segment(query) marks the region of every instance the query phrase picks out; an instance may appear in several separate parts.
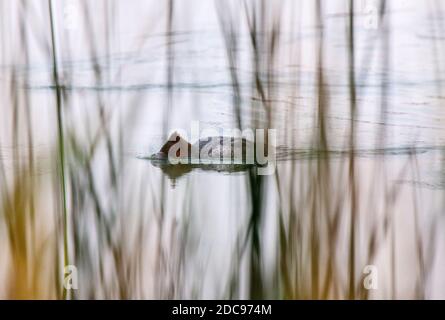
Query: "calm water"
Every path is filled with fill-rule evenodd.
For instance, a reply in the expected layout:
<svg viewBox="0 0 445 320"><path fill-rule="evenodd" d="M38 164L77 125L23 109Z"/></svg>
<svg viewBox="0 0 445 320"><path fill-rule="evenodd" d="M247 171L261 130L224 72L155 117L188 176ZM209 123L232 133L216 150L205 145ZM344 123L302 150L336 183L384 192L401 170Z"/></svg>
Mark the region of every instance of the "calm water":
<svg viewBox="0 0 445 320"><path fill-rule="evenodd" d="M100 1L85 6L80 0L53 3L58 77L63 89L63 119L68 227L64 232L58 164L57 121L47 1L25 1L25 7L1 0L2 41L0 81L2 112L0 131L0 158L3 170L0 203L5 204L0 220L0 284L0 297L11 297L20 292L36 297L60 297L64 244L67 238L69 264L77 266L79 287L71 298L348 298L348 288L352 278L356 298L445 298L445 278L441 271L445 262L442 233L444 201L443 153L445 149L442 102L442 46L440 1L393 0L375 30L369 20L376 1L356 1L354 32L356 114L351 115L351 87L348 75L348 6L342 0L322 3L323 38L316 23L316 8L312 1L285 1L267 9L266 17L281 17L274 64L266 67L273 19L263 21L256 35L262 67L258 68L243 7L231 2L216 6L212 1L174 2L174 13L169 26L167 1L164 6L155 1ZM277 174L263 177L259 199L254 198L250 171L226 173L197 169L166 173L143 158L157 151L171 130L182 129L189 133L193 121L199 121L201 130L237 127L236 96L230 67L237 75L242 128L273 128L277 130ZM231 24L226 21L234 21L236 66L230 66L223 29ZM368 291L361 288L366 264L378 267L378 289ZM34 199L34 209L25 206L7 207L8 199L29 203L28 192ZM258 95L256 76L268 92L267 103ZM322 44L322 87L318 79L318 48ZM35 188L28 191L20 177L33 176ZM354 256L351 268L351 230L354 230ZM271 108L271 119L267 120L264 104ZM322 90L325 106L321 114L319 107ZM354 145L351 151L350 137L353 126ZM351 213L357 218L351 228ZM22 225L14 216L23 215ZM351 179L351 156L354 160Z"/></svg>

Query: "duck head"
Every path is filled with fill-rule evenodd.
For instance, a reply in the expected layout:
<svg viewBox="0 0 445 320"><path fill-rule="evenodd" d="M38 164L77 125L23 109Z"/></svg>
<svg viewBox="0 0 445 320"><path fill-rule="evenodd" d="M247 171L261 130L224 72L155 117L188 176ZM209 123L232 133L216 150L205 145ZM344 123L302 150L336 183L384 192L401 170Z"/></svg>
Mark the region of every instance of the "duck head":
<svg viewBox="0 0 445 320"><path fill-rule="evenodd" d="M170 135L167 142L161 147L160 151L152 155L152 158L158 160L168 160L169 156L178 158L183 157L189 157L191 152L191 144L184 139L176 131Z"/></svg>

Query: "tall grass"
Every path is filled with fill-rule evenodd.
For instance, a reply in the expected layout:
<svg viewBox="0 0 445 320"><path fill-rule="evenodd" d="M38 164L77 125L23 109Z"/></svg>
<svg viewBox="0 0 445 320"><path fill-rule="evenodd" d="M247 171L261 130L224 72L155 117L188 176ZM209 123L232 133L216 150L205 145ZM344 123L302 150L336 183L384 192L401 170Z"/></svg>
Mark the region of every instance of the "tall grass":
<svg viewBox="0 0 445 320"><path fill-rule="evenodd" d="M166 138L176 118L186 114L178 102L179 91L197 95L203 93L192 86L180 88L182 54L177 39L180 24L193 19L183 14L179 1L171 0L161 5L125 4L121 1L77 1L82 43L71 43L63 28L63 4L55 1L32 2L24 0L16 4L1 1L2 26L1 95L3 112L0 142L0 241L1 250L0 279L9 279L0 291L2 297L14 299L29 298L73 299L183 298L217 297L221 298L328 299L370 299L375 293L363 287L363 267L375 264L390 280L375 296L385 298L413 297L427 298L437 244L437 224L428 225L426 233L419 205L422 199L415 189L409 197L413 230L406 231L396 215L406 198L406 188L388 177L391 170L387 162L392 59L391 7L385 0L378 3L379 28L370 33L369 48L363 53L358 23L360 17L356 1L338 1L344 32L337 37L343 51L341 57L334 56L327 1L214 1L214 11L228 83L232 122L239 128L279 129L280 158L275 175L260 177L254 168L232 180L244 191L237 216L247 207L247 217L237 230L224 230L235 239L226 278L208 280L205 257L196 254L197 262L190 257L208 244L192 241L208 230L196 228L193 222L206 210L204 198L220 191L219 186L209 185L204 196L197 201L198 185L204 181L185 176L183 194L171 188L167 177L156 171L136 171L126 148L137 132L135 123L146 106L161 108L159 136ZM137 37L133 48L120 48L122 33L118 11L125 5L137 6L146 11L147 22L138 22L141 33L153 35L160 29L164 40L158 51L165 76L161 84L163 99L160 105L147 94L151 86L136 89L126 83L127 70L140 59L151 59L144 50L155 37ZM376 155L364 158L361 146L365 90L375 52L381 55L380 66L388 75L379 78L378 122L382 129L375 132ZM413 239L411 259L416 262L416 285L410 292L400 292L400 231ZM407 157L400 157L402 164L397 181L418 179L420 164L414 142ZM79 290L65 291L63 270L66 265L75 265L79 271ZM49 117L47 132L48 151L39 145L36 114ZM38 60L49 75L46 90L37 90L32 78ZM80 86L76 77L83 67L93 71L91 83ZM330 71L333 59L343 59L340 80L334 78ZM51 116L35 111L38 100L50 106ZM221 194L228 211L233 205L228 194ZM74 47L80 45L84 55L80 64ZM131 50L135 61L118 58ZM347 108L336 91L339 86L343 91ZM338 126L342 127L343 141L337 142ZM311 33L311 43L304 41L308 29ZM124 100L125 90L133 90L130 98ZM436 43L433 39L436 57L440 57ZM153 12L162 12L152 22ZM307 54L313 58L307 69ZM17 39L6 37L12 31Z"/></svg>

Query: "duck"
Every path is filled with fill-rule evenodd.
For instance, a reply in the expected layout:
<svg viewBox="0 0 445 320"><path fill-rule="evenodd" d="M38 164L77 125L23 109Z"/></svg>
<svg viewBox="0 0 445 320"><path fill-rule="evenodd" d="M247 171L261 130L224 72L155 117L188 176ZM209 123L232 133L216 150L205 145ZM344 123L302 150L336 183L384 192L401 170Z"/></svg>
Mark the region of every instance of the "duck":
<svg viewBox="0 0 445 320"><path fill-rule="evenodd" d="M254 143L244 138L225 136L214 136L203 138L192 144L182 137L179 133L175 131L171 134L166 142L162 146L159 151L151 156L151 160L165 161L174 159L182 163L199 163L204 164L209 162L222 164L223 163L231 163L254 164L253 156L255 149ZM253 157L247 157L249 153Z"/></svg>

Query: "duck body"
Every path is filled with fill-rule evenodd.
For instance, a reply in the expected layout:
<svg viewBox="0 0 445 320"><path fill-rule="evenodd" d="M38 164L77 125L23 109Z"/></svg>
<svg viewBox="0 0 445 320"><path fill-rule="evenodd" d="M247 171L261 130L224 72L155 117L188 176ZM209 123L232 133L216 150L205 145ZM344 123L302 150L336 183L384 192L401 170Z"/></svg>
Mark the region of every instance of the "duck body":
<svg viewBox="0 0 445 320"><path fill-rule="evenodd" d="M232 162L240 162L244 163L248 162L246 159L246 153L251 150L253 156L254 144L244 138L240 138L221 136L215 136L199 140L199 141L192 145L191 151L191 156L198 155L201 160L216 160Z"/></svg>

